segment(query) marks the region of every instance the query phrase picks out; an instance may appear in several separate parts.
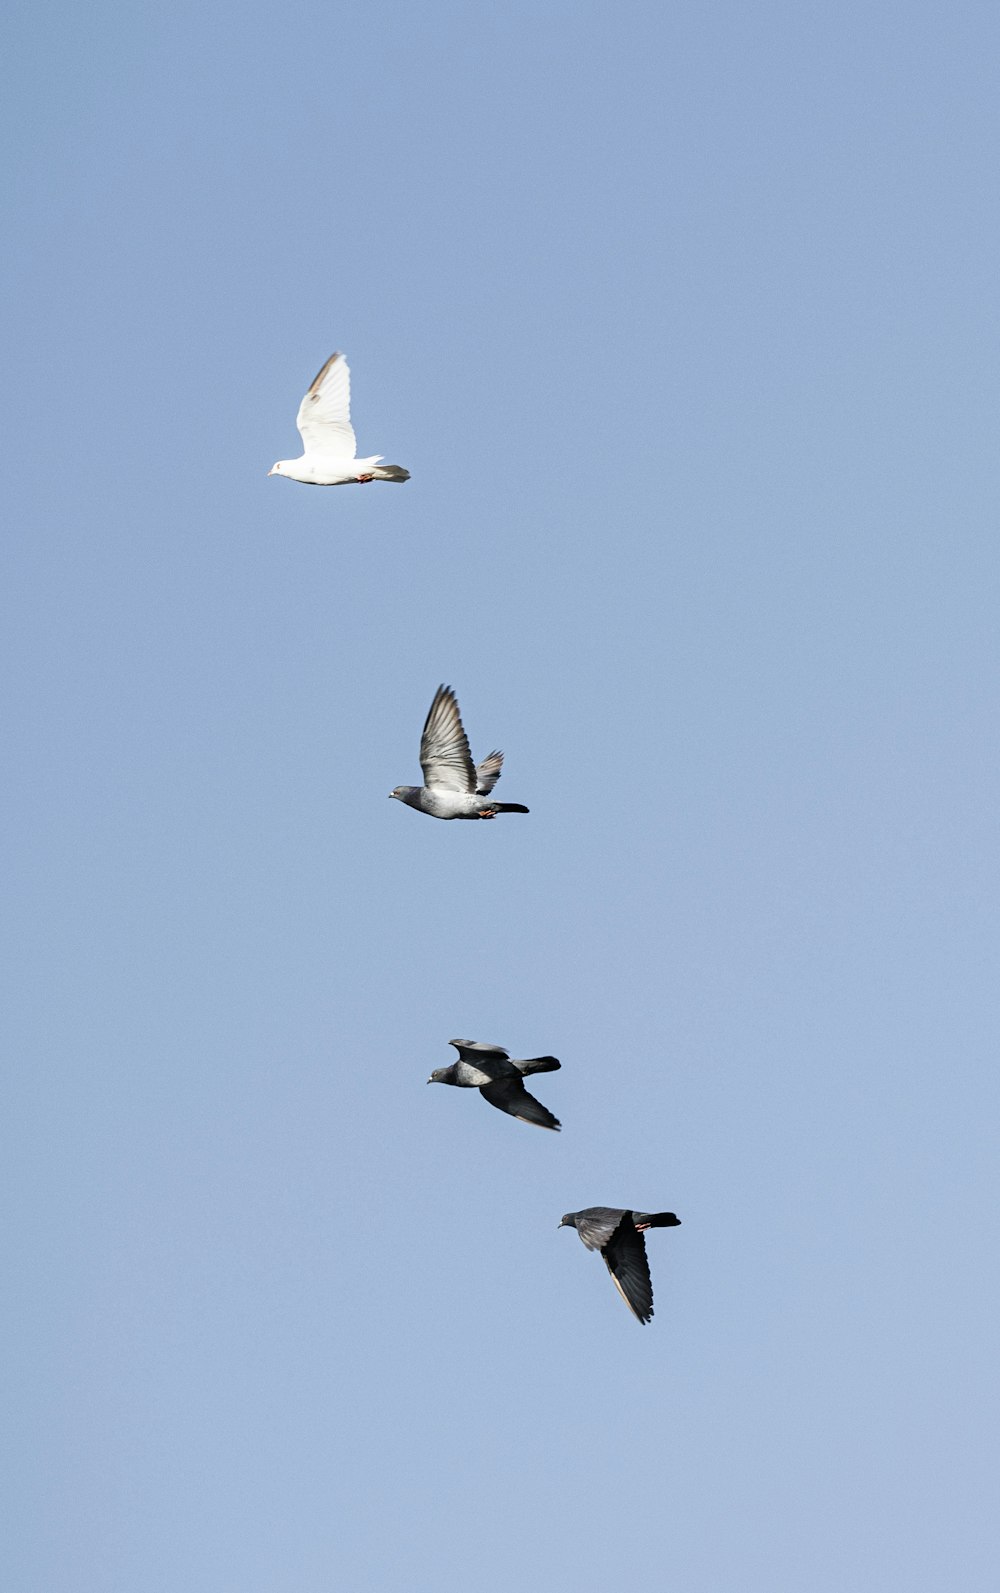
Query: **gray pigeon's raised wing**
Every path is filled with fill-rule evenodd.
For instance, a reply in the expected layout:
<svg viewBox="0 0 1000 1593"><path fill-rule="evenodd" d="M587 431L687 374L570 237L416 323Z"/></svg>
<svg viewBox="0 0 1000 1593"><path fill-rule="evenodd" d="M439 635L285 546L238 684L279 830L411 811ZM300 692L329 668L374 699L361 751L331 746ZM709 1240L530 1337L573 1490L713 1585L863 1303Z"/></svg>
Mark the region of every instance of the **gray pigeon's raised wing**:
<svg viewBox="0 0 1000 1593"><path fill-rule="evenodd" d="M480 763L476 767L476 793L480 795L487 795L492 791L500 777L504 754L500 751L493 751Z"/></svg>
<svg viewBox="0 0 1000 1593"><path fill-rule="evenodd" d="M320 370L301 402L297 417L297 426L306 452L352 461L356 452L356 439L350 420L350 382L348 366L343 354L335 353Z"/></svg>
<svg viewBox="0 0 1000 1593"><path fill-rule="evenodd" d="M528 1092L518 1076L504 1076L480 1088L480 1093L492 1105L524 1122L557 1131L561 1126L559 1120Z"/></svg>
<svg viewBox="0 0 1000 1593"><path fill-rule="evenodd" d="M476 773L454 693L450 687L442 685L438 688L427 716L421 739L420 760L426 787L470 794L476 792Z"/></svg>
<svg viewBox="0 0 1000 1593"><path fill-rule="evenodd" d="M610 1274L622 1298L640 1322L648 1323L653 1315L653 1294L643 1235L636 1230L632 1213L626 1211L602 1253Z"/></svg>

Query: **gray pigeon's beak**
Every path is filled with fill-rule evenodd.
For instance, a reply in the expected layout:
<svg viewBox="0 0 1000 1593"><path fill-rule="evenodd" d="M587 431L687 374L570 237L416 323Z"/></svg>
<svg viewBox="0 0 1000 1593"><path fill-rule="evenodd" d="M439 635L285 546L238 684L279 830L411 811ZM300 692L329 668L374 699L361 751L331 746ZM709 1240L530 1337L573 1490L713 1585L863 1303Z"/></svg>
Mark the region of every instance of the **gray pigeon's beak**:
<svg viewBox="0 0 1000 1593"><path fill-rule="evenodd" d="M427 1085L434 1081L432 1077L428 1077L426 1081Z"/></svg>

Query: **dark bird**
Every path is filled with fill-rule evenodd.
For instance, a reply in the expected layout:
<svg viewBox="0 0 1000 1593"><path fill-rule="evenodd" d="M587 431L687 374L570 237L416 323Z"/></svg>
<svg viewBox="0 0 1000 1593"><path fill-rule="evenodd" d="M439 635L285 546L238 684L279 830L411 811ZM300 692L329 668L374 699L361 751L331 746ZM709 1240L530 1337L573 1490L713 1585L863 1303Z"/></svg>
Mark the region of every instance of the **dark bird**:
<svg viewBox="0 0 1000 1593"><path fill-rule="evenodd" d="M562 1064L552 1055L529 1059L511 1059L503 1048L483 1042L456 1039L448 1042L459 1051L459 1060L447 1067L435 1069L427 1080L461 1087L476 1087L490 1104L524 1122L553 1130L560 1130L560 1122L524 1088L523 1076L558 1070Z"/></svg>
<svg viewBox="0 0 1000 1593"><path fill-rule="evenodd" d="M500 803L489 797L501 775L503 752L492 751L478 766L474 764L452 687L441 685L435 694L422 733L419 758L425 783L422 787L399 785L388 796L439 819L491 819L502 813L528 813L528 808L520 804Z"/></svg>
<svg viewBox="0 0 1000 1593"><path fill-rule="evenodd" d="M575 1227L585 1247L601 1252L616 1287L627 1305L641 1323L648 1323L653 1315L653 1294L643 1235L646 1229L653 1227L671 1227L680 1225L680 1220L673 1212L651 1213L599 1206L564 1215L559 1225Z"/></svg>

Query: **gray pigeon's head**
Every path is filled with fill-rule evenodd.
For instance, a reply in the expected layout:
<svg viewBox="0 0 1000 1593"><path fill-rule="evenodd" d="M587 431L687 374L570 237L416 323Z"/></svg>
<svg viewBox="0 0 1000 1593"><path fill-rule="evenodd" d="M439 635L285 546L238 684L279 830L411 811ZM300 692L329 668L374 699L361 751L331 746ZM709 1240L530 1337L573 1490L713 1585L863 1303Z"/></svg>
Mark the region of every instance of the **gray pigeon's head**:
<svg viewBox="0 0 1000 1593"><path fill-rule="evenodd" d="M409 805L418 805L419 800L420 788L407 785L401 785L394 788L388 795L390 799L397 799Z"/></svg>
<svg viewBox="0 0 1000 1593"><path fill-rule="evenodd" d="M560 1219L559 1227L566 1226L576 1227L576 1213L570 1213L565 1215Z"/></svg>
<svg viewBox="0 0 1000 1593"><path fill-rule="evenodd" d="M427 1081L428 1084L432 1082L448 1082L447 1076L450 1071L450 1068L438 1068L433 1070Z"/></svg>

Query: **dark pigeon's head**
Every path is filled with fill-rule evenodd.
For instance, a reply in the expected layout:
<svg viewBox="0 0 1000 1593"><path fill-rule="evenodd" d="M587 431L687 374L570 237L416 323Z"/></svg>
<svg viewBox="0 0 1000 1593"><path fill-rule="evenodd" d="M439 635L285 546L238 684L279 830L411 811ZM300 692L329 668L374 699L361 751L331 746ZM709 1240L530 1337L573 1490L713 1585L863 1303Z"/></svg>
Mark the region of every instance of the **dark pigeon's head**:
<svg viewBox="0 0 1000 1593"><path fill-rule="evenodd" d="M566 1226L576 1227L576 1213L565 1214L560 1220L559 1227Z"/></svg>

